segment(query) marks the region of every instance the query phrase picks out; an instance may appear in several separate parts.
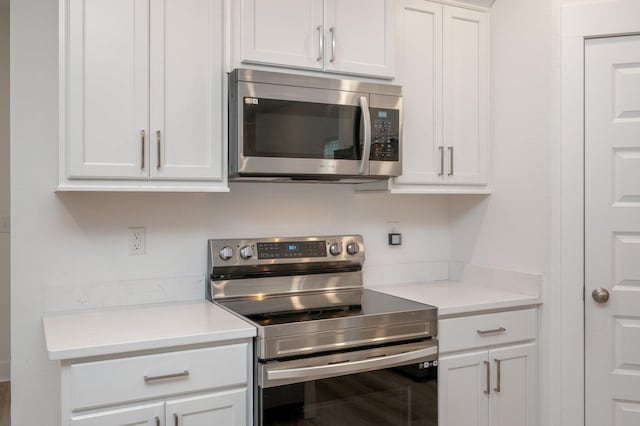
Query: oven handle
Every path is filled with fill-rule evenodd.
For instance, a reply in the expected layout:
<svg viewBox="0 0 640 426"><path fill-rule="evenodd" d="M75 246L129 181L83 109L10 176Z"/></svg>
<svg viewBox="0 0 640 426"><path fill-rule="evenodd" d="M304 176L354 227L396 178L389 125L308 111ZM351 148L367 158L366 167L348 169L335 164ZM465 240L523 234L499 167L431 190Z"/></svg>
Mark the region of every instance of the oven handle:
<svg viewBox="0 0 640 426"><path fill-rule="evenodd" d="M424 359L426 357L437 355L438 351L438 346L434 346L426 348L398 354L373 358L351 362L287 369L266 371L266 377L268 381L299 379L307 381L323 377L338 376L388 368Z"/></svg>
<svg viewBox="0 0 640 426"><path fill-rule="evenodd" d="M359 101L362 112L362 119L364 123L364 144L360 166L359 170L359 174L365 174L369 170L365 170L365 166L369 164L369 160L371 147L371 120L369 107L368 100L366 96L360 96Z"/></svg>

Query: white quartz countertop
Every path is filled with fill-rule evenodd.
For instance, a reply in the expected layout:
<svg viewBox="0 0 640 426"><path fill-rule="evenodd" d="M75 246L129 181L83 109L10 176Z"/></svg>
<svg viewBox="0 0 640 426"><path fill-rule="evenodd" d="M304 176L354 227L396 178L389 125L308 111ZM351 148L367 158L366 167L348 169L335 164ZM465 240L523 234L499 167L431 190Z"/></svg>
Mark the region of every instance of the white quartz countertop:
<svg viewBox="0 0 640 426"><path fill-rule="evenodd" d="M51 360L60 360L166 348L187 345L213 343L252 337L256 335L255 327L209 301L195 301L197 302L173 303L93 310L73 313L55 314L46 315L43 319L45 338L48 355Z"/></svg>
<svg viewBox="0 0 640 426"><path fill-rule="evenodd" d="M377 287L375 290L438 307L438 314L440 318L448 316L470 314L479 312L523 307L542 304L541 292L542 277L538 275L488 269L471 266L467 266L459 275L458 280L453 280L426 282Z"/></svg>

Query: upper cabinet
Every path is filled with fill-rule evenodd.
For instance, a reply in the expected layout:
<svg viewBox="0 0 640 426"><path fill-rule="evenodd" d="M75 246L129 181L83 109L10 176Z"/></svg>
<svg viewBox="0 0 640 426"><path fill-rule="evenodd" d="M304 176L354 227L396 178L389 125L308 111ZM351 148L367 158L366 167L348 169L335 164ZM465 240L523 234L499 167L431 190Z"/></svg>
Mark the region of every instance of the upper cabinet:
<svg viewBox="0 0 640 426"><path fill-rule="evenodd" d="M331 72L363 75L393 79L395 56L395 0L241 0L236 14L239 24L236 33L236 53L241 63L263 64Z"/></svg>
<svg viewBox="0 0 640 426"><path fill-rule="evenodd" d="M225 112L226 92L224 68L224 0L61 0L60 88L60 190L226 191L226 123Z"/></svg>
<svg viewBox="0 0 640 426"><path fill-rule="evenodd" d="M398 7L399 45L399 82L403 88L403 175L388 182L361 185L361 190L384 190L396 193L488 193L489 131L489 13L420 0L401 0Z"/></svg>

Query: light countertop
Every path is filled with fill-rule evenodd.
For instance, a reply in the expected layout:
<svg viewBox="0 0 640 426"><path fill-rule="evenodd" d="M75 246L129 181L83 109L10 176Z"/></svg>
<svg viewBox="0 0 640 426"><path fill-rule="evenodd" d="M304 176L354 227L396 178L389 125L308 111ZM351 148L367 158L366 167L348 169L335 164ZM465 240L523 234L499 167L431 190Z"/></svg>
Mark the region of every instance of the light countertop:
<svg viewBox="0 0 640 426"><path fill-rule="evenodd" d="M159 304L46 315L43 319L44 330L48 355L51 360L61 360L164 348L187 345L213 343L254 337L257 329L241 319L208 301Z"/></svg>
<svg viewBox="0 0 640 426"><path fill-rule="evenodd" d="M524 274L473 267L467 267L458 280L453 280L405 284L379 287L374 289L382 292L438 307L438 314L440 318L457 315L538 305L542 303L541 292L542 277L537 275Z"/></svg>

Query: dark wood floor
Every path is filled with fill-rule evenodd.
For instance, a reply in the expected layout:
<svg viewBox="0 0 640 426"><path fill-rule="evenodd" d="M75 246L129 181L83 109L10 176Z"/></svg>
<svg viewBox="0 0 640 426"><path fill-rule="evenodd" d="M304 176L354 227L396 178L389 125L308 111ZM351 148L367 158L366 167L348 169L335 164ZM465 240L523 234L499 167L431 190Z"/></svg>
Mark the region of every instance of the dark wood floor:
<svg viewBox="0 0 640 426"><path fill-rule="evenodd" d="M10 397L11 393L10 388L10 382L0 382L0 426L10 426L11 423L10 418Z"/></svg>

